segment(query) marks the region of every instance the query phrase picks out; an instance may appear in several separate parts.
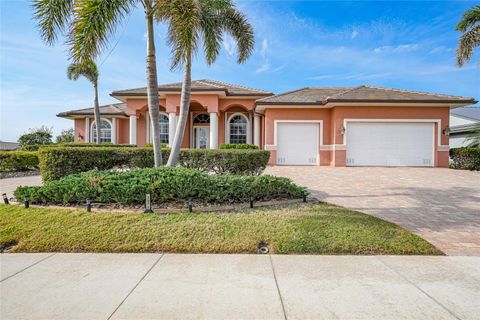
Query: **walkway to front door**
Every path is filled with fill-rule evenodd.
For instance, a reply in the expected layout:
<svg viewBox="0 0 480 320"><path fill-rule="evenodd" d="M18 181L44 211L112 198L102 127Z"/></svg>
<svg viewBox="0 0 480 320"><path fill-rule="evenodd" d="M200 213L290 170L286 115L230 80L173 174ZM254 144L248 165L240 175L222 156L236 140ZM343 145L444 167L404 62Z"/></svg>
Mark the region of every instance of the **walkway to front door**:
<svg viewBox="0 0 480 320"><path fill-rule="evenodd" d="M288 177L300 185L308 187L312 194L320 200L370 214L399 225L419 235L449 255L480 255L480 172L435 168L408 168L352 167L342 168L297 166L278 166L267 168L266 173Z"/></svg>

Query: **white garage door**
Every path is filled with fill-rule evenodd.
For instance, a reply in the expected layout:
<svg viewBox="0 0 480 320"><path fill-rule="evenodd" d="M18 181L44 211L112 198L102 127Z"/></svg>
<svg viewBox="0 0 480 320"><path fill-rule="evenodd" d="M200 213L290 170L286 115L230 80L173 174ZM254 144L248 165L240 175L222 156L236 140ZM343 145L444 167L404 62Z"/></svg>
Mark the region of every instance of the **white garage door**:
<svg viewBox="0 0 480 320"><path fill-rule="evenodd" d="M282 165L316 165L317 163L319 138L319 123L278 123L277 128L277 164Z"/></svg>
<svg viewBox="0 0 480 320"><path fill-rule="evenodd" d="M433 166L434 160L433 156L434 144L434 123L380 123L355 122L347 124L347 166L425 166L429 167Z"/></svg>

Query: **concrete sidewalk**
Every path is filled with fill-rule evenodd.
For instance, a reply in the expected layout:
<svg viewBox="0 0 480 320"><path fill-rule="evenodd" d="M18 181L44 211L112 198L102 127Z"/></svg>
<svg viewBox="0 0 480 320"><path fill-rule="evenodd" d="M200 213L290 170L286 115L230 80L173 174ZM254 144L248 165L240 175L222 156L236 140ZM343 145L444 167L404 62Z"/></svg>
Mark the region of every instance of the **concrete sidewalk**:
<svg viewBox="0 0 480 320"><path fill-rule="evenodd" d="M360 256L201 255L159 254L58 254L1 254L0 319L235 319L478 319L480 314L480 257Z"/></svg>

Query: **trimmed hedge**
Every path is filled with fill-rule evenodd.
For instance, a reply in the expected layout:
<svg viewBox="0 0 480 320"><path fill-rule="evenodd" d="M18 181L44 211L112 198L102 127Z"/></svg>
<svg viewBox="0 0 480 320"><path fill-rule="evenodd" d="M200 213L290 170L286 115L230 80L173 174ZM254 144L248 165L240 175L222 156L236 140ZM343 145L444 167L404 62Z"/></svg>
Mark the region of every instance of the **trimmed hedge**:
<svg viewBox="0 0 480 320"><path fill-rule="evenodd" d="M259 147L257 145L253 144L221 144L220 147L220 149L259 149Z"/></svg>
<svg viewBox="0 0 480 320"><path fill-rule="evenodd" d="M114 148L106 147L100 148L50 147L39 149L40 168L43 181L56 180L68 175L88 171L93 169L102 170L111 169L115 167L142 168L154 167L153 149L147 148ZM182 167L196 169L207 173L257 175L261 174L266 167L270 155L268 151L254 150L225 150L203 149L181 149L178 165ZM163 160L166 164L170 150L163 148Z"/></svg>
<svg viewBox="0 0 480 320"><path fill-rule="evenodd" d="M75 204L84 203L88 198L100 203L130 205L136 205L144 203L146 193L150 193L153 203L163 203L169 201L191 201L207 203L245 202L251 200L257 200L299 198L303 196L304 188L297 186L287 178L264 175L260 176L212 175L191 169L163 167L159 168L137 169L124 172L100 171L92 171L68 176L56 181L47 182L42 187L19 187L15 190L14 194L17 199L23 199L26 194L32 204Z"/></svg>
<svg viewBox="0 0 480 320"><path fill-rule="evenodd" d="M38 153L33 151L0 151L0 170L5 171L23 171L31 169L37 169L39 165Z"/></svg>
<svg viewBox="0 0 480 320"><path fill-rule="evenodd" d="M85 143L81 142L83 143L65 143L46 145L40 146L41 148L58 147L76 147L74 148L81 147L92 147L96 148L100 147L119 148L134 148L138 147L136 145L128 144L121 144L103 143L99 144L93 143Z"/></svg>
<svg viewBox="0 0 480 320"><path fill-rule="evenodd" d="M474 170L479 171L480 169L480 148L451 148L450 151L450 157L452 160L452 167L455 169Z"/></svg>

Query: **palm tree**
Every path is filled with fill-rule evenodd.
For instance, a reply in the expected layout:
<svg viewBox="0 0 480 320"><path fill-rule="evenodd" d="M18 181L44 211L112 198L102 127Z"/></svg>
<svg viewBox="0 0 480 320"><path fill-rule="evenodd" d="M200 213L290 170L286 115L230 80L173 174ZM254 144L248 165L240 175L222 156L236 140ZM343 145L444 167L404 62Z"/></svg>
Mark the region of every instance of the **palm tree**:
<svg viewBox="0 0 480 320"><path fill-rule="evenodd" d="M477 5L464 13L461 21L456 25L456 30L462 32L457 49L457 64L459 67L463 66L466 62L470 61L473 55L474 48L480 45L480 5Z"/></svg>
<svg viewBox="0 0 480 320"><path fill-rule="evenodd" d="M101 126L100 111L98 99L98 80L99 74L98 69L94 61L88 61L84 63L73 63L68 66L67 71L67 75L68 79L76 81L81 76L85 77L89 81L91 82L94 88L94 117L96 132L96 143L99 144L100 142L100 128Z"/></svg>
<svg viewBox="0 0 480 320"><path fill-rule="evenodd" d="M220 51L224 32L230 34L236 42L238 51L238 64L246 61L254 49L254 38L253 29L243 14L236 9L231 0L181 0L164 1L157 12L157 20L162 21L167 21L169 26L168 35L168 41L172 48L173 57L171 67L173 69L184 66L184 78L182 83L180 113L179 119L167 166L175 166L178 160L181 144L183 140L187 117L189 112L191 89L191 75L192 57L196 52L199 45L203 45L206 62L210 65L215 61Z"/></svg>
<svg viewBox="0 0 480 320"><path fill-rule="evenodd" d="M74 63L84 63L95 59L107 45L110 38L128 14L132 14L137 4L142 4L145 15L147 41L146 66L147 91L149 111L153 130L154 162L156 167L162 165L162 159L159 124L159 103L156 58L154 38L154 16L162 2L168 2L168 0L59 0L55 1L47 0L34 0L33 4L36 18L42 39L49 45L55 44L58 34L68 33L68 43L70 47L70 57Z"/></svg>
<svg viewBox="0 0 480 320"><path fill-rule="evenodd" d="M479 148L480 146L480 128L477 128L468 136L467 141L469 142L468 147L473 148Z"/></svg>

